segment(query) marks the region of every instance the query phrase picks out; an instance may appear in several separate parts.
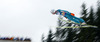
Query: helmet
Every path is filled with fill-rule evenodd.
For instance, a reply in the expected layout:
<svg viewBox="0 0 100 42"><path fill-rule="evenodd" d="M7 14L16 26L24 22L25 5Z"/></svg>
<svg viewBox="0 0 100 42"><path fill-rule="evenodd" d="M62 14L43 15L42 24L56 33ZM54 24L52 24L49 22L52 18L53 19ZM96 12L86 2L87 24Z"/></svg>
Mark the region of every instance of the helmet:
<svg viewBox="0 0 100 42"><path fill-rule="evenodd" d="M52 15L53 14L57 11L53 9L51 11Z"/></svg>

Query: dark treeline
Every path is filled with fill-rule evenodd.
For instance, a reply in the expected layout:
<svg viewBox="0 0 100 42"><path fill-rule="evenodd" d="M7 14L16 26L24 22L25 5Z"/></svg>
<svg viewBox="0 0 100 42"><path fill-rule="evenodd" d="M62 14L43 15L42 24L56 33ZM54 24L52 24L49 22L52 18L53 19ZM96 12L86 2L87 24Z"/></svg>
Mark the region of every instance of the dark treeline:
<svg viewBox="0 0 100 42"><path fill-rule="evenodd" d="M91 8L87 8L85 3L82 4L81 9L81 13L80 11L81 15L81 18L84 19L87 24L92 25L98 26L98 28L94 28L90 27L86 28L73 28L75 29L71 28L56 28L56 32L54 33L52 33L52 30L50 30L48 36L46 37L42 36L42 42L100 42L100 1L98 0L97 3L97 8L95 12L93 6L89 7ZM60 27L64 26L68 27L66 26L70 26L73 24L65 24L67 23L58 19L58 26L62 26ZM60 15L59 18L63 19L62 15L61 17Z"/></svg>

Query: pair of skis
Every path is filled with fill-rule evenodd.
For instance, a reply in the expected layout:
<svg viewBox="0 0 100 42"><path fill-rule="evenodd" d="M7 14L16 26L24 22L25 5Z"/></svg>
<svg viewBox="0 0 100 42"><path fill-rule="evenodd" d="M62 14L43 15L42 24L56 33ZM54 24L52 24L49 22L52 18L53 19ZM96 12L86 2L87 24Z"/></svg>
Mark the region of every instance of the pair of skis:
<svg viewBox="0 0 100 42"><path fill-rule="evenodd" d="M73 26L61 27L56 27L59 28L89 28L87 27L97 28L97 26L90 25L84 24L86 25L79 24L72 21L67 21L60 18L58 18L59 20L64 21L68 23L75 24L79 26Z"/></svg>

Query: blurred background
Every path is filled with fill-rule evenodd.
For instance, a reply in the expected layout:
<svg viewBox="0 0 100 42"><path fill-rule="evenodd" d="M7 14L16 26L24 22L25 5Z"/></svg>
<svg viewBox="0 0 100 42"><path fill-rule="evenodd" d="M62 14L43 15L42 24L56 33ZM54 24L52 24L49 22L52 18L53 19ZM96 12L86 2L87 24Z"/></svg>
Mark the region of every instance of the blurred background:
<svg viewBox="0 0 100 42"><path fill-rule="evenodd" d="M60 23L58 19L59 17L62 18L64 18L56 15L52 15L50 12L51 9L61 9L66 10L75 14L76 17L79 17L84 19L87 23L87 24L99 26L98 27L100 26L99 23L100 19L99 15L100 7L100 1L98 0L0 0L0 37L3 38L1 37L6 37L7 39L7 37L11 38L11 37L15 38L19 37L20 38L28 38L32 41L30 42L76 42L74 41L79 42L83 42L81 41L88 42L99 42L99 36L100 38L99 34L100 36L99 31L99 29L90 28L88 29L67 29L61 28L59 29L55 28L57 26L59 26L63 24L64 23L60 24L58 23ZM76 36L76 32L77 34L79 36ZM55 27L53 27L51 26L55 26ZM61 22L63 22L62 20ZM72 32L73 31L75 32Z"/></svg>

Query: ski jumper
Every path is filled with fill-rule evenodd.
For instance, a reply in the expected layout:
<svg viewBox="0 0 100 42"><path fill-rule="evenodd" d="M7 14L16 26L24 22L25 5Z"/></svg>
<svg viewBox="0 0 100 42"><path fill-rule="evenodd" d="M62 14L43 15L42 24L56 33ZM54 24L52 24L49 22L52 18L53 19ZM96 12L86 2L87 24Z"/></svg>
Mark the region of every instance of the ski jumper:
<svg viewBox="0 0 100 42"><path fill-rule="evenodd" d="M75 17L74 14L69 12L65 10L62 10L58 9L56 14L59 15L63 15L64 17L69 19L70 20L80 24L80 23L84 23L85 21L83 19Z"/></svg>

